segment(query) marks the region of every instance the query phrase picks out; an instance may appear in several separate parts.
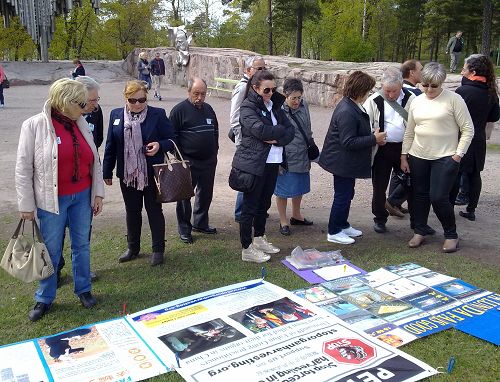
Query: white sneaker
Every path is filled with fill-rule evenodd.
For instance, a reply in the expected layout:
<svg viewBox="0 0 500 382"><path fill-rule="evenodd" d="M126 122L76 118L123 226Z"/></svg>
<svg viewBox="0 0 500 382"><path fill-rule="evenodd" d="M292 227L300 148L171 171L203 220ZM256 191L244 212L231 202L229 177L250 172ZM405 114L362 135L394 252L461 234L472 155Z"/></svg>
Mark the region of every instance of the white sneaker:
<svg viewBox="0 0 500 382"><path fill-rule="evenodd" d="M333 235L327 234L327 241L342 244L351 244L355 242L355 240L354 239L350 237L342 231L338 233Z"/></svg>
<svg viewBox="0 0 500 382"><path fill-rule="evenodd" d="M351 226L350 226L347 228L342 230L343 233L352 238L355 237L359 237L363 235L362 231L356 229Z"/></svg>
<svg viewBox="0 0 500 382"><path fill-rule="evenodd" d="M253 246L257 249L265 253L270 254L275 254L280 252L280 249L272 245L272 243L269 243L265 235L258 237L254 237L253 242Z"/></svg>
<svg viewBox="0 0 500 382"><path fill-rule="evenodd" d="M242 261L261 263L268 261L270 259L270 255L267 254L255 248L253 244L252 244L247 248L242 250Z"/></svg>

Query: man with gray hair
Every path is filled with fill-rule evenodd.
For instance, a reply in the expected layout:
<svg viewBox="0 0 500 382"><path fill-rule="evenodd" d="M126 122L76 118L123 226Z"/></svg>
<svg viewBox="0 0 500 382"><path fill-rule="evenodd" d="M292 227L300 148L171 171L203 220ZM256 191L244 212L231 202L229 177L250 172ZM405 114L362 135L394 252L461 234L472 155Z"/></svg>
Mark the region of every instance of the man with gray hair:
<svg viewBox="0 0 500 382"><path fill-rule="evenodd" d="M386 233L386 224L389 214L386 201L386 192L392 170L399 172L402 143L408 117L408 112L411 102L415 97L413 93L403 87L403 81L402 74L399 68L390 66L384 70L381 81L381 90L370 96L364 103L364 107L369 115L371 124L374 131L379 128L381 132L387 132L386 144L378 147L373 159L372 174L373 195L372 200L372 212L374 216L374 230L378 233ZM400 217L404 216L401 212L397 211Z"/></svg>
<svg viewBox="0 0 500 382"><path fill-rule="evenodd" d="M246 96L246 89L249 81L257 71L266 69L265 62L261 56L250 56L245 59L245 67L243 77L238 84L236 84L233 90L231 99L230 122L230 129L228 135L237 147L241 142L241 128L239 120L240 116L240 106ZM241 214L241 208L243 197L243 193L238 191L235 207L235 220L239 221Z"/></svg>
<svg viewBox="0 0 500 382"><path fill-rule="evenodd" d="M190 199L177 202L176 212L178 224L178 231L182 242L189 244L193 243L192 231L208 234L216 234L218 230L209 226L209 218L208 213L212 200L215 174L219 144L218 143L219 134L217 117L212 107L205 102L208 87L203 79L194 77L188 81L188 98L172 108L169 118L174 128L176 141L182 154L189 162L193 188L195 188L195 201L193 210ZM191 214L193 219L191 224Z"/></svg>

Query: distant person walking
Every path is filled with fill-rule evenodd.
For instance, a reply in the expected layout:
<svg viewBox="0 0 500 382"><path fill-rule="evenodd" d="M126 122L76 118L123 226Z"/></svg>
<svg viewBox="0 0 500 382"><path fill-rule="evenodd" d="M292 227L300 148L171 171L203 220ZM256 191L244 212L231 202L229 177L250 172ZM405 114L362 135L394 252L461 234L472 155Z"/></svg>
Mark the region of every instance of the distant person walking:
<svg viewBox="0 0 500 382"><path fill-rule="evenodd" d="M4 70L2 65L0 63L0 108L3 108L4 106L4 101L3 86L3 82L6 78Z"/></svg>
<svg viewBox="0 0 500 382"><path fill-rule="evenodd" d="M74 60L73 61L73 65L74 63L75 67L71 75L72 75L73 80L74 79L80 76L85 76L86 74L85 69L80 60L76 59Z"/></svg>
<svg viewBox="0 0 500 382"><path fill-rule="evenodd" d="M155 52L155 58L151 62L150 66L151 70L152 81L154 89L154 98L158 98L160 102L162 99L160 89L162 83L165 75L165 65L164 61L161 57L159 52Z"/></svg>
<svg viewBox="0 0 500 382"><path fill-rule="evenodd" d="M455 72L460 58L460 55L464 47L464 41L462 37L463 31L457 31L455 36L450 38L447 44L446 50L446 54L450 54L451 61L450 62L450 72L453 73Z"/></svg>
<svg viewBox="0 0 500 382"><path fill-rule="evenodd" d="M137 64L138 75L138 79L147 83L147 90L151 89L151 83L150 64L148 60L148 56L147 52L144 51L139 54L139 60Z"/></svg>

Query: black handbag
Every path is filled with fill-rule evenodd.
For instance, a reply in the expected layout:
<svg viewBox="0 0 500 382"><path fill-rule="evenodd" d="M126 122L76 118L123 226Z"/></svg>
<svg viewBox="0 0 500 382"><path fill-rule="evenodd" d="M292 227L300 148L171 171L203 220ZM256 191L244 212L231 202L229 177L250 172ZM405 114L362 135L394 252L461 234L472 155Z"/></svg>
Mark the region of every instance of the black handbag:
<svg viewBox="0 0 500 382"><path fill-rule="evenodd" d="M318 146L317 146L312 138L309 140L307 137L298 120L294 115L290 113L291 118L294 120L306 143L307 147L308 156L309 160L316 160L319 156L320 154Z"/></svg>
<svg viewBox="0 0 500 382"><path fill-rule="evenodd" d="M10 83L8 79L6 78L8 77L5 77L1 84L3 85L1 86L5 89L9 88L10 87Z"/></svg>
<svg viewBox="0 0 500 382"><path fill-rule="evenodd" d="M161 203L176 202L188 199L194 196L191 174L189 166L186 160L184 160L175 142L171 140L175 149L175 155L165 153L165 162L161 164L157 164L153 165L154 173L154 178L157 188L157 202Z"/></svg>
<svg viewBox="0 0 500 382"><path fill-rule="evenodd" d="M233 167L230 172L229 179L229 186L234 190L242 192L251 192L255 189L256 181L256 175L251 174L240 170Z"/></svg>

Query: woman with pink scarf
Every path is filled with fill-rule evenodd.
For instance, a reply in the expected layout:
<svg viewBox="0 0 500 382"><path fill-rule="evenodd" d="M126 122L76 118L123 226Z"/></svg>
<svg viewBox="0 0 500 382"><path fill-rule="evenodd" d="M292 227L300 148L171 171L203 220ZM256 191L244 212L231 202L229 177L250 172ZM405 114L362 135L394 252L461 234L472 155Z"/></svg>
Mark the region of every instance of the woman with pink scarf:
<svg viewBox="0 0 500 382"><path fill-rule="evenodd" d="M161 203L156 202L156 187L154 181L153 165L163 163L164 159L164 153L172 149L173 130L164 109L147 106L147 97L148 89L143 81L134 80L127 83L124 90L125 106L111 111L103 163L103 170L104 182L108 185L112 185L113 171L116 165L116 175L119 179L126 212L128 250L119 257L119 262L126 262L138 258L140 251L140 246L142 219L142 209L144 204L148 217L152 240L152 255L150 261L151 265L155 266L163 263L165 244L165 222Z"/></svg>

